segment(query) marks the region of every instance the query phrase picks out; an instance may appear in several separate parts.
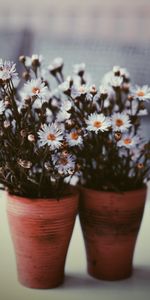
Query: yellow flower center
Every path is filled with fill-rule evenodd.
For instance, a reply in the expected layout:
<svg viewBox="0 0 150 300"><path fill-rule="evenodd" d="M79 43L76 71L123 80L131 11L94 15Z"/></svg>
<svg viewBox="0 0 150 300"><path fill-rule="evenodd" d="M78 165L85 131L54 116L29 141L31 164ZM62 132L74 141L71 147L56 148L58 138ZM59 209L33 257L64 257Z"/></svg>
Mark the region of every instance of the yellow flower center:
<svg viewBox="0 0 150 300"><path fill-rule="evenodd" d="M77 132L72 132L71 135L71 139L76 140L77 140L79 136Z"/></svg>
<svg viewBox="0 0 150 300"><path fill-rule="evenodd" d="M53 141L57 139L56 138L54 134L48 134L47 138L49 141Z"/></svg>
<svg viewBox="0 0 150 300"><path fill-rule="evenodd" d="M33 87L32 89L32 93L35 94L39 94L40 93L40 89L37 87Z"/></svg>
<svg viewBox="0 0 150 300"><path fill-rule="evenodd" d="M98 121L94 121L93 126L97 128L100 128L102 126L102 122Z"/></svg>
<svg viewBox="0 0 150 300"><path fill-rule="evenodd" d="M131 144L132 140L131 138L128 138L124 139L124 144L129 145L127 144Z"/></svg>
<svg viewBox="0 0 150 300"><path fill-rule="evenodd" d="M143 163L138 163L137 167L139 168L137 169L142 169L144 167Z"/></svg>
<svg viewBox="0 0 150 300"><path fill-rule="evenodd" d="M145 95L144 91L143 90L139 90L137 93L137 96L142 97Z"/></svg>
<svg viewBox="0 0 150 300"><path fill-rule="evenodd" d="M121 119L117 119L116 122L116 126L120 127L121 126L124 124L122 120Z"/></svg>

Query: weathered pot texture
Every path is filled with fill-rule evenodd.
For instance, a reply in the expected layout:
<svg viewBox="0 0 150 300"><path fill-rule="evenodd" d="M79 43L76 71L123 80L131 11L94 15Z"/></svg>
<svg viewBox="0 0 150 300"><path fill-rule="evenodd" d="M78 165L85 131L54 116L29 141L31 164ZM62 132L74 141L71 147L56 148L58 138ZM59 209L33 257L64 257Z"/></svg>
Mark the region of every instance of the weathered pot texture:
<svg viewBox="0 0 150 300"><path fill-rule="evenodd" d="M81 188L81 195L79 212L81 225L86 248L88 273L95 278L103 280L119 280L127 278L131 276L133 268L133 258L137 237L139 231L144 209L146 196L146 188L122 193L97 191L84 188Z"/></svg>
<svg viewBox="0 0 150 300"><path fill-rule="evenodd" d="M29 199L16 196L8 195L7 212L11 235L15 252L17 265L18 277L20 283L27 287L36 288L52 288L61 284L64 279L64 273L65 261L70 240L78 208L78 192L76 191L71 195L60 200L52 199Z"/></svg>

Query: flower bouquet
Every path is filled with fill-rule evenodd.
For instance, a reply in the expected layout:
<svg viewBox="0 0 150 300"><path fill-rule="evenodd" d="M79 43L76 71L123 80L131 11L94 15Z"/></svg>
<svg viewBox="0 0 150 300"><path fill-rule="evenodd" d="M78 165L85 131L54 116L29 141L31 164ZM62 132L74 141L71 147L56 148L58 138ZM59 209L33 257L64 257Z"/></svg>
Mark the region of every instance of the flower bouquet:
<svg viewBox="0 0 150 300"><path fill-rule="evenodd" d="M61 99L51 90L49 78L51 74L57 81L62 80L62 72L63 62L59 59L55 61L48 69L43 67L42 56L34 55L31 57L20 56L20 61L24 67L24 71L22 76L25 81L24 84L19 80L15 64L8 61L0 60L0 182L7 192L8 202L7 211L11 232L16 254L19 281L23 284L30 287L45 288L57 286L63 281L65 259L77 211L78 203L78 192L71 186L70 182L75 173L78 173L78 166L75 155L67 141L68 136L64 124L59 120L63 118L61 108L68 114L68 103Z"/></svg>
<svg viewBox="0 0 150 300"><path fill-rule="evenodd" d="M28 80L21 89L16 88L15 84L18 79L15 67L11 62L7 62L0 61L0 89L1 93L0 106L0 167L0 181L10 193L24 197L37 198L41 197L44 198L53 197L58 198L68 193L68 187L65 183L65 179L74 175L77 170L76 158L67 142L67 136L65 131L64 124L59 122L61 115L61 111L58 107L63 105L51 91L49 87L49 83L45 81L42 73L43 69L40 70L40 57L33 56L31 64L29 67L29 58L21 58L21 60L25 60L24 65L26 69L22 76ZM26 59L28 63L26 67Z"/></svg>
<svg viewBox="0 0 150 300"><path fill-rule="evenodd" d="M47 250L43 249L43 244L49 241L51 249L52 241L61 240L64 234L60 233L55 236L55 229L52 225L54 221L54 215L57 217L56 225L62 228L63 216L70 213L70 226L72 230L75 216L71 209L77 210L77 193L72 193L71 182L76 179L81 188L81 197L79 213L84 236L88 260L88 270L91 275L98 278L110 280L122 279L130 276L132 269L132 259L137 236L144 209L146 189L146 183L149 179L150 163L150 144L143 136L140 124L140 117L147 114L146 102L150 97L150 90L147 86L131 88L129 73L120 67L114 67L112 71L105 75L99 88L90 84L88 77L85 72L85 64L74 65L74 75L65 77L63 70L63 60L59 58L55 59L47 68L43 68L43 57L36 55L30 57L21 56L20 61L25 69L22 75L26 83L18 88L17 76L14 63L0 61L0 75L1 97L0 103L1 141L0 161L1 165L0 181L8 192L9 197L8 210L9 221L12 228L14 244L23 244L24 239L20 241L18 237L18 226L20 236L28 236L28 228L32 229L30 241L25 248L25 265L30 265L22 271L21 258L17 256L17 263L21 282L26 285L34 287L51 287L60 284L63 279L63 270L53 265L51 259L45 262L44 274L40 273L37 281L32 274L36 260L41 261L32 248L35 237L40 237L35 230L39 221L38 229L41 235L41 227L44 232L40 239L42 243L38 251L42 258ZM62 252L54 256L53 261L58 261L58 258L63 257L61 263L64 267L66 251L64 257L60 246L56 246ZM58 270L59 275L57 279L52 276L54 268ZM66 208L58 209L67 197ZM13 219L18 209L18 220L16 225ZM68 245L69 239L65 233L64 244ZM45 209L45 220L42 219L41 209ZM52 207L47 208L47 203L54 206L54 213L52 213ZM25 214L29 217L28 226L26 226ZM52 278L51 282L47 281L47 277ZM34 264L28 262L34 258ZM73 195L76 201L71 201ZM37 202L39 208L34 208ZM47 228L43 230L44 222ZM41 263L37 269L41 270ZM31 202L33 206L31 210ZM60 222L60 214L62 218Z"/></svg>
<svg viewBox="0 0 150 300"><path fill-rule="evenodd" d="M74 150L78 149L78 159L81 174L79 181L81 186L80 217L86 247L88 266L88 272L93 276L100 279L113 280L122 279L131 275L132 269L132 261L136 239L142 218L145 200L146 188L146 183L150 177L150 143L144 135L140 124L141 117L148 113L147 108L147 103L150 98L150 88L146 85L141 87L137 86L133 87L130 82L130 77L127 70L116 66L108 73L103 78L98 90L95 85L91 85L86 81L85 64L75 66L75 71L79 81L65 81L61 86L61 88L72 104L71 111L71 118L65 122L70 122L71 130L69 134L70 143L74 146Z"/></svg>

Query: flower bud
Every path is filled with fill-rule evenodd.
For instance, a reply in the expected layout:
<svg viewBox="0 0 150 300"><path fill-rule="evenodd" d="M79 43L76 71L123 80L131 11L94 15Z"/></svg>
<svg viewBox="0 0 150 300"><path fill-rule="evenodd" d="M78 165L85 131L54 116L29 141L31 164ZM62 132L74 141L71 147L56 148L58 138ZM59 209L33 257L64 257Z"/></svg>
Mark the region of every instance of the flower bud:
<svg viewBox="0 0 150 300"><path fill-rule="evenodd" d="M23 129L20 131L20 135L24 138L27 136L27 132Z"/></svg>
<svg viewBox="0 0 150 300"><path fill-rule="evenodd" d="M22 78L27 81L30 79L30 75L29 72L26 71L22 73Z"/></svg>
<svg viewBox="0 0 150 300"><path fill-rule="evenodd" d="M35 142L35 136L33 134L29 134L28 137L28 141L33 142Z"/></svg>
<svg viewBox="0 0 150 300"><path fill-rule="evenodd" d="M67 157L68 155L68 151L67 150L63 150L62 153L63 156Z"/></svg>
<svg viewBox="0 0 150 300"><path fill-rule="evenodd" d="M128 95L128 101L133 101L134 97L132 95Z"/></svg>
<svg viewBox="0 0 150 300"><path fill-rule="evenodd" d="M40 66L40 63L38 58L34 58L32 61L32 64L33 68L36 68Z"/></svg>
<svg viewBox="0 0 150 300"><path fill-rule="evenodd" d="M143 169L144 166L143 163L138 163L137 166L138 169Z"/></svg>
<svg viewBox="0 0 150 300"><path fill-rule="evenodd" d="M22 54L19 58L19 61L24 64L26 59L27 58L23 55Z"/></svg>
<svg viewBox="0 0 150 300"><path fill-rule="evenodd" d="M122 136L121 132L115 132L114 136L116 141L119 141L120 140Z"/></svg>
<svg viewBox="0 0 150 300"><path fill-rule="evenodd" d="M96 86L94 85L93 84L90 88L89 92L93 95L95 95L97 92Z"/></svg>
<svg viewBox="0 0 150 300"><path fill-rule="evenodd" d="M75 126L75 122L69 119L65 121L65 125L66 129L70 129L74 127Z"/></svg>

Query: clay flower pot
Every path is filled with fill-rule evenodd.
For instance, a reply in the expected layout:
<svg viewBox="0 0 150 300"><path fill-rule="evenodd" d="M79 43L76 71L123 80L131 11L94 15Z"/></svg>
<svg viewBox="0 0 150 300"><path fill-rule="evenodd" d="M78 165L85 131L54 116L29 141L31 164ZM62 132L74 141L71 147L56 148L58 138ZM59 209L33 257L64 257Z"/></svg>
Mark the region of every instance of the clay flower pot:
<svg viewBox="0 0 150 300"><path fill-rule="evenodd" d="M60 200L52 199L33 199L23 198L16 196L8 195L7 211L9 224L16 257L19 282L25 286L33 288L52 288L62 284L64 277L64 269L65 261L70 240L72 233L78 206L78 193L74 192L73 194Z"/></svg>
<svg viewBox="0 0 150 300"><path fill-rule="evenodd" d="M145 203L146 193L146 188L122 193L97 191L83 188L81 190L80 213L80 220L86 248L88 273L95 278L105 280L120 280L131 276L132 270L132 265L133 257L136 241L142 218Z"/></svg>

